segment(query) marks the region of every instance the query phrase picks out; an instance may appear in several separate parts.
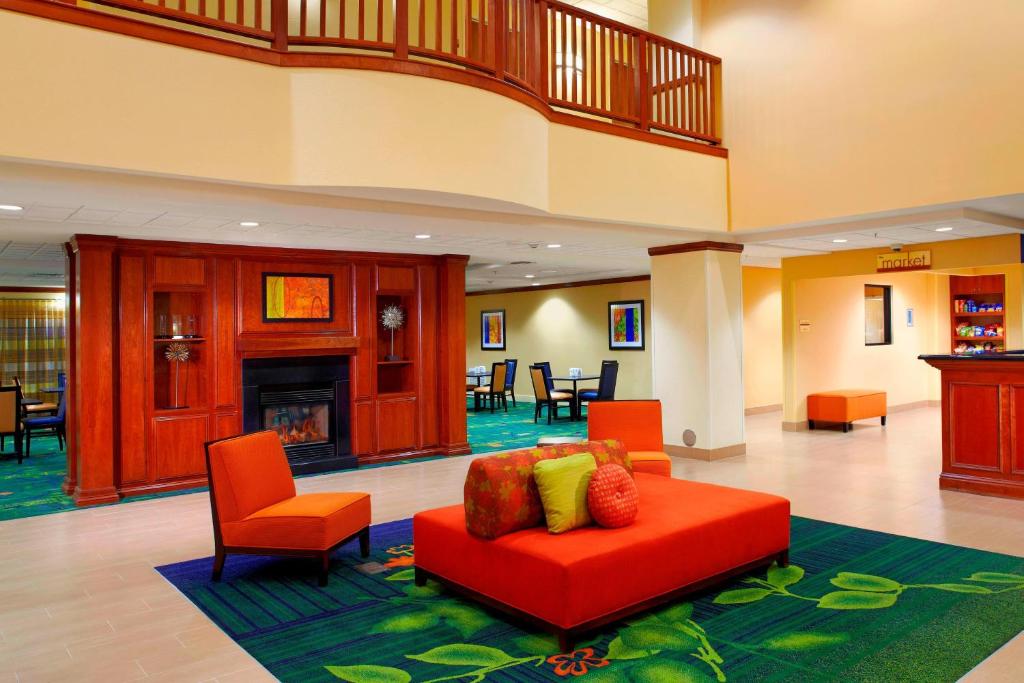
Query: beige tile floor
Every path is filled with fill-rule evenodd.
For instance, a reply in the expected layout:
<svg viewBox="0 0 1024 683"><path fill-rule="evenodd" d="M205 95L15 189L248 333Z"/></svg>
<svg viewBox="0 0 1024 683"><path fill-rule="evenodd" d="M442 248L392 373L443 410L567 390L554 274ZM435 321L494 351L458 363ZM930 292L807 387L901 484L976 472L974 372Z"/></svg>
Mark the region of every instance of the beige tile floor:
<svg viewBox="0 0 1024 683"><path fill-rule="evenodd" d="M274 679L155 572L152 567L210 555L212 549L207 494L194 494L0 523L0 681L261 681ZM797 515L1005 553L1024 555L1024 502L939 491L939 413L933 408L893 414L886 429L864 422L848 435L839 432L783 433L776 413L748 417L748 455L711 463L676 459L674 476L774 492L789 497ZM460 501L468 457L299 479L299 490L365 490L373 494L374 523L407 517L417 510ZM971 681L1024 681L1024 633L998 651L965 678Z"/></svg>

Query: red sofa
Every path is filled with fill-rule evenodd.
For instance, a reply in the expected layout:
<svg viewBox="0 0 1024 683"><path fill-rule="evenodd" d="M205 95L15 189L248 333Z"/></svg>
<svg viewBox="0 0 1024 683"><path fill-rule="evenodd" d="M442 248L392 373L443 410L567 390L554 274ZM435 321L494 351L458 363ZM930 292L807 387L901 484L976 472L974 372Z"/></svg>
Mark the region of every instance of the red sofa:
<svg viewBox="0 0 1024 683"><path fill-rule="evenodd" d="M415 573L419 586L431 577L452 589L557 635L563 652L571 650L578 636L609 623L771 563L788 564L790 503L785 499L772 495L640 473L634 476L640 492L639 516L632 525L617 529L588 527L560 535L549 534L544 526L530 526L489 540L469 533L463 504L418 513L414 517Z"/></svg>

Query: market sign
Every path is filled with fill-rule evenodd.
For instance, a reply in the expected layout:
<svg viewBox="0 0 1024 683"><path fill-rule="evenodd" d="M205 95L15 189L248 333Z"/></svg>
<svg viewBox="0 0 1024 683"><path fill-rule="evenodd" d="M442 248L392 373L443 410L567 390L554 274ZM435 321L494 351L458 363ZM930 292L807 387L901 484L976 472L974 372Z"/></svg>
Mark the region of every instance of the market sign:
<svg viewBox="0 0 1024 683"><path fill-rule="evenodd" d="M931 268L931 255L929 250L921 250L921 251L899 252L880 254L876 256L876 272L892 272L903 271L926 270Z"/></svg>

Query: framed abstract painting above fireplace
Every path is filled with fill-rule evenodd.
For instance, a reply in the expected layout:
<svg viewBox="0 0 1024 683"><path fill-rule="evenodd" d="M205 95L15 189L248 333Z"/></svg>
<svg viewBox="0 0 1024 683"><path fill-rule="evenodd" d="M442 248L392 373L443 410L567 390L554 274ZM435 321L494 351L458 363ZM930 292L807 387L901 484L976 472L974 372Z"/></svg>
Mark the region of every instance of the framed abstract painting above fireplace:
<svg viewBox="0 0 1024 683"><path fill-rule="evenodd" d="M262 278L263 322L332 322L334 307L334 288L333 275L327 274L264 272Z"/></svg>

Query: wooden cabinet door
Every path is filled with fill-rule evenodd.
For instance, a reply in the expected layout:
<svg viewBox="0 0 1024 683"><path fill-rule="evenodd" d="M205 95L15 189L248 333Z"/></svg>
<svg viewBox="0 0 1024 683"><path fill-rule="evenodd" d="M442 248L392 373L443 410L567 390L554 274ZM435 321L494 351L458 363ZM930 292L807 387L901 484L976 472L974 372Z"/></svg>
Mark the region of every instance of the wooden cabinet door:
<svg viewBox="0 0 1024 683"><path fill-rule="evenodd" d="M377 404L377 441L378 451L383 452L411 449L415 447L417 439L417 409L415 396L395 399L381 400Z"/></svg>
<svg viewBox="0 0 1024 683"><path fill-rule="evenodd" d="M948 427L948 471L978 477L1000 477L1006 466L1000 429L1000 423L1003 418L1002 387L997 383L982 383L951 381L948 385L949 422Z"/></svg>
<svg viewBox="0 0 1024 683"><path fill-rule="evenodd" d="M209 440L209 416L205 414L192 414L177 416L163 416L153 419L153 470L155 481L205 475L205 462L204 443Z"/></svg>
<svg viewBox="0 0 1024 683"><path fill-rule="evenodd" d="M1024 385L1018 384L1005 386L1009 396L1008 406L1009 442L1004 459L1004 474L1010 479L1024 481Z"/></svg>

